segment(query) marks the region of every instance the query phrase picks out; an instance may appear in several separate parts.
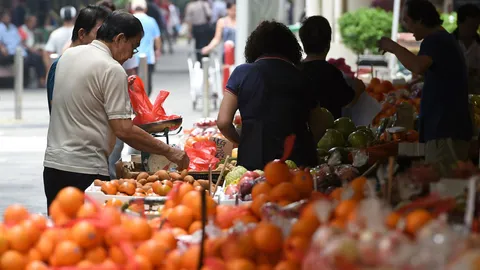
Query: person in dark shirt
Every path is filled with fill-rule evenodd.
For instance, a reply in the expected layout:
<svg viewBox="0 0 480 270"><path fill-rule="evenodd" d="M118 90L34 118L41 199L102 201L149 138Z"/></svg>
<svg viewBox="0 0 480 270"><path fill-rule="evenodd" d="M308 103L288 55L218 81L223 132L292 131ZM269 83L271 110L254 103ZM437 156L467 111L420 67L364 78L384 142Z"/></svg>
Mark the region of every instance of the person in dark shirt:
<svg viewBox="0 0 480 270"><path fill-rule="evenodd" d="M326 57L330 49L332 31L328 20L321 16L311 16L304 21L300 29L299 33L305 52L307 55L302 64L302 71L310 80L315 90L315 99L318 103L318 105L327 109L333 114L334 118L340 118L342 115L342 108L355 102L360 94L364 92L365 86L362 81L353 78L353 87L346 81L342 72L336 67L326 61Z"/></svg>
<svg viewBox="0 0 480 270"><path fill-rule="evenodd" d="M316 146L307 124L310 111L315 105L308 82L297 67L300 63L302 54L300 45L291 31L283 24L271 21L264 21L254 30L248 39L245 49L246 63L235 68L228 81L218 115L217 126L228 140L238 145L238 164L243 166L250 170L261 169L269 162L282 157L285 138L292 134L296 134L296 139L293 152L290 158L300 166L316 166ZM233 125L234 114L239 110L242 118L242 128L240 136Z"/></svg>
<svg viewBox="0 0 480 270"><path fill-rule="evenodd" d="M384 37L378 42L381 51L394 53L402 64L413 73L424 75L424 86L422 92L420 110L420 141L426 142L425 157L427 162L436 165L443 176L449 176L451 165L460 160L468 159L469 144L472 137L472 123L469 111L468 96L468 79L467 68L463 52L454 36L447 32L442 26L442 21L433 4L426 0L408 1L403 11L403 20L408 30L412 32L418 41L423 39L418 56L388 38Z"/></svg>

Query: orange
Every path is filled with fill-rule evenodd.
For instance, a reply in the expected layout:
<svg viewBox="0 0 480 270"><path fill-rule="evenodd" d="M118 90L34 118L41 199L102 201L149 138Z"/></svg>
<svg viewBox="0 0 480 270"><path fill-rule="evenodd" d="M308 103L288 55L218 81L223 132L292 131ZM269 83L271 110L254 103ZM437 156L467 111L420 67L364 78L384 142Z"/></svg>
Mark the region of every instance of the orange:
<svg viewBox="0 0 480 270"><path fill-rule="evenodd" d="M194 190L194 189L193 185L186 183L182 183L179 188L177 193L174 196L174 201L178 203L180 203L182 200L184 195L188 193L190 191Z"/></svg>
<svg viewBox="0 0 480 270"><path fill-rule="evenodd" d="M247 258L251 259L256 255L255 244L253 237L251 233L242 233L244 234L233 235L228 237L223 244L221 248L221 253L223 258Z"/></svg>
<svg viewBox="0 0 480 270"><path fill-rule="evenodd" d="M0 269L11 270L21 269L25 269L28 262L26 256L21 253L17 251L11 250L10 250L6 252L0 257Z"/></svg>
<svg viewBox="0 0 480 270"><path fill-rule="evenodd" d="M31 262L27 264L25 270L48 270L49 268L45 263L39 260L34 260L36 261L31 261Z"/></svg>
<svg viewBox="0 0 480 270"><path fill-rule="evenodd" d="M263 264L261 265L257 265L257 268L255 269L260 270L273 270L273 267L271 265L267 264Z"/></svg>
<svg viewBox="0 0 480 270"><path fill-rule="evenodd" d="M179 250L175 250L169 253L165 261L169 263L166 263L165 266L164 270L176 270L180 269L181 265L182 255Z"/></svg>
<svg viewBox="0 0 480 270"><path fill-rule="evenodd" d="M397 227L397 225L401 218L401 215L396 212L391 212L387 217L385 222L386 226L390 229L396 229Z"/></svg>
<svg viewBox="0 0 480 270"><path fill-rule="evenodd" d="M238 259L227 260L226 263L226 270L256 270L256 264L251 261L246 259L240 258L236 258Z"/></svg>
<svg viewBox="0 0 480 270"><path fill-rule="evenodd" d="M270 254L261 252L257 252L256 256L255 261L257 265L269 265L273 270L273 266L277 264L281 259L282 255L281 252L278 252Z"/></svg>
<svg viewBox="0 0 480 270"><path fill-rule="evenodd" d="M297 264L301 264L301 263L307 252L310 244L309 238L303 237L294 236L289 238L285 241L284 248L284 254L287 260L288 260Z"/></svg>
<svg viewBox="0 0 480 270"><path fill-rule="evenodd" d="M221 256L222 247L226 241L227 237L218 237L214 238L207 238L204 244L205 252L205 257L216 257L220 258Z"/></svg>
<svg viewBox="0 0 480 270"><path fill-rule="evenodd" d="M272 202L289 201L293 202L298 200L300 199L300 195L295 186L290 182L282 182L277 185L270 191L269 196Z"/></svg>
<svg viewBox="0 0 480 270"><path fill-rule="evenodd" d="M296 270L301 269L300 265L297 264L291 261L290 261L286 260L288 261L283 261L276 265L277 266L273 269L276 270Z"/></svg>
<svg viewBox="0 0 480 270"><path fill-rule="evenodd" d="M333 200L341 201L342 197L343 188L340 187L335 189L330 193L330 198L335 199Z"/></svg>
<svg viewBox="0 0 480 270"><path fill-rule="evenodd" d="M122 224L121 223L121 219L122 217L121 213L118 208L107 206L103 208L101 212L102 216L102 218L106 223L107 221L108 227L109 227Z"/></svg>
<svg viewBox="0 0 480 270"><path fill-rule="evenodd" d="M198 220L196 221L195 221L189 226L188 233L191 234L196 233L194 232L198 231L202 229L202 222Z"/></svg>
<svg viewBox="0 0 480 270"><path fill-rule="evenodd" d="M311 222L319 222L316 212L315 208L314 207L314 203L311 202L311 203L306 204L304 208L301 211L300 215L300 219L307 220Z"/></svg>
<svg viewBox="0 0 480 270"><path fill-rule="evenodd" d="M337 218L333 220L329 223L329 225L330 227L335 228L342 230L345 229L345 221L346 220Z"/></svg>
<svg viewBox="0 0 480 270"><path fill-rule="evenodd" d="M95 266L98 264L95 264L87 260L83 260L81 261L76 265L77 269L95 269L94 265Z"/></svg>
<svg viewBox="0 0 480 270"><path fill-rule="evenodd" d="M313 220L304 219L300 219L295 223L294 223L291 229L290 234L292 236L299 236L304 237L311 238L320 225L320 222Z"/></svg>
<svg viewBox="0 0 480 270"><path fill-rule="evenodd" d="M350 183L350 187L353 189L354 193L354 199L360 200L364 198L365 193L365 189L367 182L368 181L366 177L357 177L351 182Z"/></svg>
<svg viewBox="0 0 480 270"><path fill-rule="evenodd" d="M406 216L405 223L405 228L406 232L412 235L414 235L424 226L433 219L432 215L427 211L423 209L418 209L411 212Z"/></svg>
<svg viewBox="0 0 480 270"><path fill-rule="evenodd" d="M6 238L8 242L10 249L21 252L23 253L28 251L31 247L32 243L31 239L29 238L30 236L26 228L20 224L13 227L7 230L6 234Z"/></svg>
<svg viewBox="0 0 480 270"><path fill-rule="evenodd" d="M191 209L193 212L195 220L201 220L201 191L195 190L193 190L188 192L182 197L181 204ZM216 210L216 205L215 201L210 197L212 196L207 195L206 198L207 210L207 214L209 217L214 215Z"/></svg>
<svg viewBox="0 0 480 270"><path fill-rule="evenodd" d="M59 192L54 200L58 201L60 206L64 212L64 213L70 217L75 217L77 212L84 203L84 192L74 187L66 187Z"/></svg>
<svg viewBox="0 0 480 270"><path fill-rule="evenodd" d="M118 266L110 259L106 259L101 265L101 269L104 270L118 270Z"/></svg>
<svg viewBox="0 0 480 270"><path fill-rule="evenodd" d="M40 238L35 247L36 250L41 254L42 258L42 260L46 260L50 257L53 252L54 248L54 240L48 237L48 235L44 233Z"/></svg>
<svg viewBox="0 0 480 270"><path fill-rule="evenodd" d="M132 234L125 229L125 228L120 225L116 225L107 229L104 236L105 242L108 246L113 246L118 244L123 241L131 241L132 237Z"/></svg>
<svg viewBox="0 0 480 270"><path fill-rule="evenodd" d="M406 140L409 142L417 142L419 139L419 135L417 131L413 130L409 130L406 134Z"/></svg>
<svg viewBox="0 0 480 270"><path fill-rule="evenodd" d="M183 205L179 205L174 208L173 209L171 213L169 214L168 219L172 226L182 228L180 229L188 230L188 229L194 220L194 215L193 211L189 208Z"/></svg>
<svg viewBox="0 0 480 270"><path fill-rule="evenodd" d="M381 84L386 90L386 92L389 92L395 89L395 88L392 83L393 82L387 81L389 80L385 80L381 82Z"/></svg>
<svg viewBox="0 0 480 270"><path fill-rule="evenodd" d="M90 203L86 203L82 205L77 213L77 218L90 218L94 217L97 213L97 211L94 205Z"/></svg>
<svg viewBox="0 0 480 270"><path fill-rule="evenodd" d="M177 241L174 236L171 230L164 229L157 232L155 232L152 238L153 239L160 243L161 243L171 250L173 250L175 249L177 245Z"/></svg>
<svg viewBox="0 0 480 270"><path fill-rule="evenodd" d="M253 232L253 238L256 248L261 252L272 253L277 252L282 249L283 239L283 235L281 229L274 225L270 223L261 223L257 225Z"/></svg>
<svg viewBox="0 0 480 270"><path fill-rule="evenodd" d="M27 255L28 262L37 261L41 261L43 260L43 256L42 255L39 251L34 248L33 248L31 249L30 249Z"/></svg>
<svg viewBox="0 0 480 270"><path fill-rule="evenodd" d="M356 209L358 202L354 200L344 200L339 203L335 209L335 217L337 218L344 219L348 218L349 214Z"/></svg>
<svg viewBox="0 0 480 270"><path fill-rule="evenodd" d="M153 233L151 228L148 222L145 218L137 217L129 219L123 224L123 226L128 233L132 236L132 241L136 242L143 241L150 239Z"/></svg>
<svg viewBox="0 0 480 270"><path fill-rule="evenodd" d="M181 255L180 269L191 270L195 270L198 268L199 262L200 247L199 245L195 245L190 247Z"/></svg>
<svg viewBox="0 0 480 270"><path fill-rule="evenodd" d="M33 222L33 223L36 227L38 229L43 232L47 227L47 219L45 216L38 214L32 214L29 218L29 220Z"/></svg>
<svg viewBox="0 0 480 270"><path fill-rule="evenodd" d="M376 78L372 78L369 85L370 86L374 87L375 86L381 83L380 79Z"/></svg>
<svg viewBox="0 0 480 270"><path fill-rule="evenodd" d="M154 267L150 261L145 257L137 254L134 258L134 261L129 263L126 268L128 270L130 269L135 270L150 270L154 269Z"/></svg>
<svg viewBox="0 0 480 270"><path fill-rule="evenodd" d="M124 182L118 187L118 191L126 194L130 196L131 196L135 193L136 189L136 184L135 184L131 182Z"/></svg>
<svg viewBox="0 0 480 270"><path fill-rule="evenodd" d="M71 266L75 265L80 262L83 258L83 252L80 246L74 242L66 240L68 241L63 241L58 244L55 248L53 256L55 258L56 264L55 266Z"/></svg>
<svg viewBox="0 0 480 270"><path fill-rule="evenodd" d="M263 217L262 216L262 209L263 205L269 201L268 196L268 195L262 193L260 194L259 194L255 197L250 205L250 208L253 213L259 218Z"/></svg>
<svg viewBox="0 0 480 270"><path fill-rule="evenodd" d="M268 182L262 182L253 186L252 193L251 191L252 199L255 200L260 194L264 194L266 195L271 191L272 187Z"/></svg>
<svg viewBox="0 0 480 270"><path fill-rule="evenodd" d="M151 239L151 240L146 241L141 244L136 251L136 255L141 255L149 261L150 261L153 266L160 267L167 256L169 249L161 243L155 240Z"/></svg>
<svg viewBox="0 0 480 270"><path fill-rule="evenodd" d="M301 198L306 198L310 196L310 195L314 189L314 182L312 176L309 172L303 170L299 170L295 172L293 177L292 182L296 189L300 194Z"/></svg>
<svg viewBox="0 0 480 270"><path fill-rule="evenodd" d="M4 232L0 232L0 256L9 249L8 239L7 238Z"/></svg>
<svg viewBox="0 0 480 270"><path fill-rule="evenodd" d="M108 251L109 257L112 261L113 262L118 265L124 265L126 262L127 264L127 259L122 249L118 246L111 246Z"/></svg>
<svg viewBox="0 0 480 270"><path fill-rule="evenodd" d="M270 185L275 186L281 183L287 182L290 180L291 176L290 171L286 163L282 162L279 160L275 160L270 162L265 166L264 171L264 175L266 179L266 180Z"/></svg>
<svg viewBox="0 0 480 270"><path fill-rule="evenodd" d="M75 225L71 228L73 241L75 241L80 247L85 248L91 248L95 247L99 245L103 239L99 231L91 224L87 221L81 221Z"/></svg>
<svg viewBox="0 0 480 270"><path fill-rule="evenodd" d="M10 225L15 225L29 218L29 214L28 210L24 207L18 204L12 204L5 209L3 216L3 222L7 225L12 226Z"/></svg>
<svg viewBox="0 0 480 270"><path fill-rule="evenodd" d="M182 235L186 235L188 234L186 230L185 230L181 228L175 227L171 229L174 236L177 237Z"/></svg>
<svg viewBox="0 0 480 270"><path fill-rule="evenodd" d="M101 264L107 257L107 253L105 249L106 248L100 247L102 246L97 246L86 251L85 254L85 260L90 262L94 264Z"/></svg>
<svg viewBox="0 0 480 270"><path fill-rule="evenodd" d="M42 233L42 230L31 220L29 219L22 222L21 225L24 229L28 236L29 240L32 243L30 244L35 244L38 240L40 237Z"/></svg>

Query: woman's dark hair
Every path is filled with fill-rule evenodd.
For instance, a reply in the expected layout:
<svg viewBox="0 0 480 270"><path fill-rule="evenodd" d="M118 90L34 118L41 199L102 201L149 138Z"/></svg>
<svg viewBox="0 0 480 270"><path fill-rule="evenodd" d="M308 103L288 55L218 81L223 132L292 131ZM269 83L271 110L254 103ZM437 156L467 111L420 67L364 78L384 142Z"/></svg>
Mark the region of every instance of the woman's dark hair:
<svg viewBox="0 0 480 270"><path fill-rule="evenodd" d="M467 19L468 18L480 18L480 9L477 5L473 4L465 4L458 8L457 13L457 24L459 24L464 23Z"/></svg>
<svg viewBox="0 0 480 270"><path fill-rule="evenodd" d="M73 31L72 38L72 42L76 42L79 38L78 31L83 28L88 34L97 25L98 21L104 21L111 12L104 7L94 5L90 5L85 8L81 9L76 19Z"/></svg>
<svg viewBox="0 0 480 270"><path fill-rule="evenodd" d="M284 24L274 21L262 21L250 35L247 40L244 54L247 63L252 63L262 56L279 56L287 58L290 61L295 64L299 64L302 56L302 49L293 33Z"/></svg>
<svg viewBox="0 0 480 270"><path fill-rule="evenodd" d="M299 35L303 45L304 51L308 54L314 53L315 54L320 54L325 52L329 49L331 41L332 31L329 23L327 19L322 16L312 16L305 19L299 31Z"/></svg>
<svg viewBox="0 0 480 270"><path fill-rule="evenodd" d="M110 0L104 0L97 2L96 5L105 7L112 11L112 12L116 10L116 7L114 3Z"/></svg>
<svg viewBox="0 0 480 270"><path fill-rule="evenodd" d="M226 8L229 9L233 7L235 4L236 6L236 1L228 1L226 5Z"/></svg>
<svg viewBox="0 0 480 270"><path fill-rule="evenodd" d="M426 0L411 0L406 2L405 6L407 10L407 14L411 19L415 21L419 21L425 26L429 28L433 28L442 25L443 22L438 12L435 7L430 1Z"/></svg>
<svg viewBox="0 0 480 270"><path fill-rule="evenodd" d="M143 36L144 32L141 22L137 18L131 14L127 12L123 11L114 11L108 16L102 25L99 29L97 33L97 39L103 41L108 42L112 42L115 36L123 33L127 39L129 39L138 36L139 34Z"/></svg>

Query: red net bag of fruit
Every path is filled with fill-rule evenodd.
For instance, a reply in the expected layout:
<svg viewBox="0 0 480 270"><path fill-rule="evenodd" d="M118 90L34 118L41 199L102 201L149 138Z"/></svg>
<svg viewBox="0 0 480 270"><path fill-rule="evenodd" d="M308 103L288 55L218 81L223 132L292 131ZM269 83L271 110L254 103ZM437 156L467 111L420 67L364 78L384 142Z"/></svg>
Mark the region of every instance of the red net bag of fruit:
<svg viewBox="0 0 480 270"><path fill-rule="evenodd" d="M220 160L215 157L216 153L216 146L215 142L211 141L201 141L193 144L193 146L185 148L185 151L190 159L189 170L196 171L208 171L210 164L213 168Z"/></svg>

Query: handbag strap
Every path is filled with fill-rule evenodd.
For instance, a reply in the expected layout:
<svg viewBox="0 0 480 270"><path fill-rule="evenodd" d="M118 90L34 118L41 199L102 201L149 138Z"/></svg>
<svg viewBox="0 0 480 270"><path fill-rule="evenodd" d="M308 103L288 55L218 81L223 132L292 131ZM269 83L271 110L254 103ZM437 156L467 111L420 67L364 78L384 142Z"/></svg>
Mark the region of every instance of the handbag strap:
<svg viewBox="0 0 480 270"><path fill-rule="evenodd" d="M211 19L211 16L208 15L205 7L206 3L208 6L208 3L203 1L202 2L202 8L206 21L206 23L209 23Z"/></svg>

